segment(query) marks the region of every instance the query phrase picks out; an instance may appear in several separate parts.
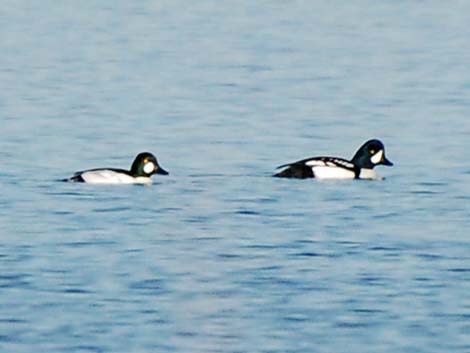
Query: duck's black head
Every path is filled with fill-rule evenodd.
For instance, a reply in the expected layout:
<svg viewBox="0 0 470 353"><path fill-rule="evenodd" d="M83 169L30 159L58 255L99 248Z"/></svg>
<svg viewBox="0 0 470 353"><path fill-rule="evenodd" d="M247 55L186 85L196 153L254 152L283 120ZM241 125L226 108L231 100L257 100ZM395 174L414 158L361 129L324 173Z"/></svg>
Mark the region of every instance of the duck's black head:
<svg viewBox="0 0 470 353"><path fill-rule="evenodd" d="M137 176L142 176L149 177L154 174L168 175L169 173L161 167L159 165L156 158L152 153L144 152L137 155L131 167L130 171L132 175Z"/></svg>
<svg viewBox="0 0 470 353"><path fill-rule="evenodd" d="M394 164L386 158L385 153L384 145L380 140L376 139L372 139L364 143L358 150L354 156L351 161L353 163L360 168L364 168L371 169L378 165L392 166Z"/></svg>

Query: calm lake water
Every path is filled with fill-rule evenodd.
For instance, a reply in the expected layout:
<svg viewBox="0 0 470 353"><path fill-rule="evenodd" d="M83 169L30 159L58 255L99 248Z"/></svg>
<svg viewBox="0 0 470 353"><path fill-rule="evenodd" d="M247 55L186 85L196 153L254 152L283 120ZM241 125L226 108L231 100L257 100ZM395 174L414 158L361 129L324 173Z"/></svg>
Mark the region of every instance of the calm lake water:
<svg viewBox="0 0 470 353"><path fill-rule="evenodd" d="M469 3L465 1L358 1L353 3L316 1L204 1L72 2L7 0L2 3L0 54L0 163L0 352L377 352L470 352L470 48ZM383 182L324 182L271 178L277 165L324 153L349 158L368 138L381 138L394 168L378 167ZM153 151L170 176L156 176L153 186L93 186L58 182L78 170L103 166L128 167L140 151Z"/></svg>

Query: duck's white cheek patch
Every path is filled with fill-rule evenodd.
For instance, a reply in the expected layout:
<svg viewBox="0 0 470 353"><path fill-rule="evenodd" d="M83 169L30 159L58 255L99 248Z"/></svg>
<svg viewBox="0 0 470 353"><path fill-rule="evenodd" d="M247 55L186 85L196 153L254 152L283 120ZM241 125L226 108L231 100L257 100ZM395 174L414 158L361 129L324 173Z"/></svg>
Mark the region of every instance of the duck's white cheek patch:
<svg viewBox="0 0 470 353"><path fill-rule="evenodd" d="M150 174L151 173L155 170L155 166L154 163L150 162L145 164L143 169L146 174Z"/></svg>
<svg viewBox="0 0 470 353"><path fill-rule="evenodd" d="M376 154L371 157L371 162L375 164L377 164L381 162L383 157L383 150L381 150L376 153Z"/></svg>

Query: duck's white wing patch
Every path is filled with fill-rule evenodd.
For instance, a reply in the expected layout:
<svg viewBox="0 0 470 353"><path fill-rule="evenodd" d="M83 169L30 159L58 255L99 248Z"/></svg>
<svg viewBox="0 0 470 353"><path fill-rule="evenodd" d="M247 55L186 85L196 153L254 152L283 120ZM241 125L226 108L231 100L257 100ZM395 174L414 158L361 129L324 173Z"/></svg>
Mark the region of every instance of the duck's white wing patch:
<svg viewBox="0 0 470 353"><path fill-rule="evenodd" d="M354 169L354 165L350 162L346 160L338 158L330 157L317 157L319 158L309 160L305 162L305 165L312 167L320 166L341 167L347 168L350 169Z"/></svg>
<svg viewBox="0 0 470 353"><path fill-rule="evenodd" d="M129 175L111 170L104 169L102 170L86 171L81 174L81 176L86 183L95 184L146 184L151 183L151 179L144 177L135 178Z"/></svg>
<svg viewBox="0 0 470 353"><path fill-rule="evenodd" d="M332 159L331 162L332 162L337 166L338 166L350 169L354 169L355 165L345 160L341 159Z"/></svg>
<svg viewBox="0 0 470 353"><path fill-rule="evenodd" d="M320 159L313 159L306 162L305 161L305 165L312 167L321 166L325 166L327 165L325 161Z"/></svg>

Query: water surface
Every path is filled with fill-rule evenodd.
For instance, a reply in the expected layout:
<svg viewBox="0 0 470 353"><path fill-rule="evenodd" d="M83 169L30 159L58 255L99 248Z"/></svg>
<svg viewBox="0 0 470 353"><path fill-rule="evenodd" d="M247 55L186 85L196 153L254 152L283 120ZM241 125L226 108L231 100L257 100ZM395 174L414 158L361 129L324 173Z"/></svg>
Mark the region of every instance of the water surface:
<svg viewBox="0 0 470 353"><path fill-rule="evenodd" d="M96 3L7 1L0 15L2 32L0 64L1 95L0 182L0 350L7 352L424 352L470 352L470 243L468 236L470 209L469 125L470 91L467 3L360 1L353 4L293 1L222 2L144 1L137 3L100 2ZM381 182L321 182L270 178L277 165L311 156L326 154L350 158L365 139L381 138L395 167L377 169L386 179ZM170 176L156 176L153 186L100 187L58 182L78 170L103 166L128 167L138 152L153 151Z"/></svg>

